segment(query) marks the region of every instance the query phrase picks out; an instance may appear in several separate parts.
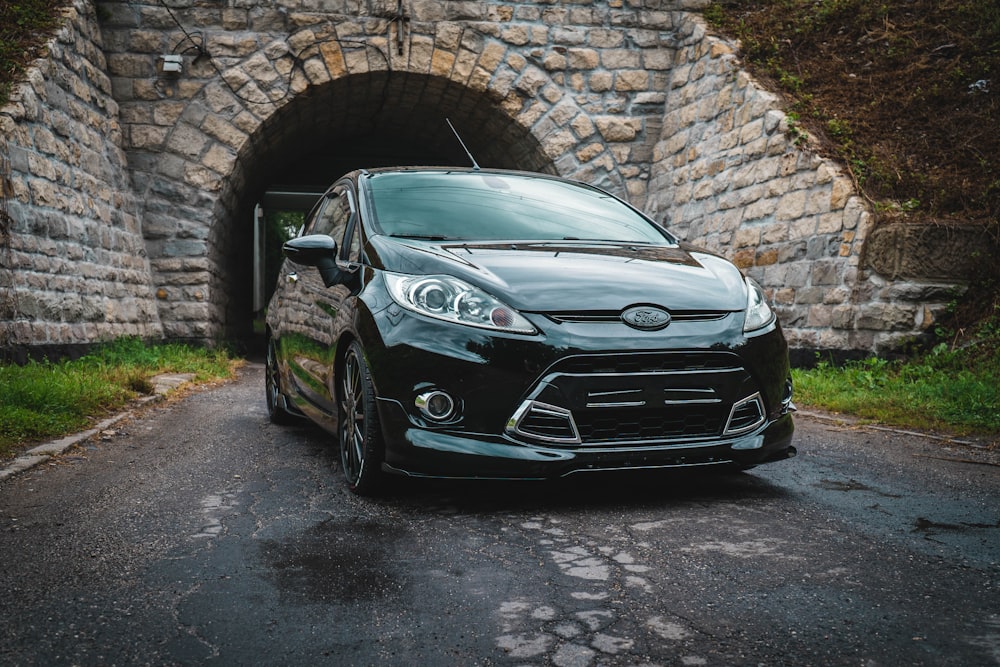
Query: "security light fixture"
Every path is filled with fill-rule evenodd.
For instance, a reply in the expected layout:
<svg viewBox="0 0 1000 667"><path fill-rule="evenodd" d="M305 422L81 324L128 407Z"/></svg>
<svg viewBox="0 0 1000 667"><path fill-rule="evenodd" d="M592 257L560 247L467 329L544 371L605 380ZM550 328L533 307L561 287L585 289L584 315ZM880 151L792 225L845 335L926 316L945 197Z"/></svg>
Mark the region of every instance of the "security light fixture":
<svg viewBox="0 0 1000 667"><path fill-rule="evenodd" d="M183 70L183 61L181 55L169 54L161 55L157 63L157 70L160 75L173 76L179 76Z"/></svg>

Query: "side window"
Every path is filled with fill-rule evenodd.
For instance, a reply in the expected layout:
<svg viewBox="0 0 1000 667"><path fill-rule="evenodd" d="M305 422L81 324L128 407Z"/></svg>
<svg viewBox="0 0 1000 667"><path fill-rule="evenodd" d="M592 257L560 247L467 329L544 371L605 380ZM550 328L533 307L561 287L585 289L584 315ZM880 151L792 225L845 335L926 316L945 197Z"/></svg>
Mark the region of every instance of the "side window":
<svg viewBox="0 0 1000 667"><path fill-rule="evenodd" d="M340 244L351 217L352 210L349 193L343 188L337 188L329 194L321 209L317 214L310 230L311 234L326 234L330 236Z"/></svg>

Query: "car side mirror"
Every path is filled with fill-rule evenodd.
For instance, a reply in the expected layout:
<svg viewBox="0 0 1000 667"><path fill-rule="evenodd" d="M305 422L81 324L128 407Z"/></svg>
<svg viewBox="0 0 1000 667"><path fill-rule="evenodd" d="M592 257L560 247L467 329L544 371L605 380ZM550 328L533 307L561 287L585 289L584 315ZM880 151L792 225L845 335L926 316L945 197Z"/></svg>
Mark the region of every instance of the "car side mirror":
<svg viewBox="0 0 1000 667"><path fill-rule="evenodd" d="M315 234L294 238L284 243L282 249L284 256L296 264L316 267L319 271L326 287L344 282L344 274L337 266L336 260L337 252L337 245L335 240L326 234Z"/></svg>

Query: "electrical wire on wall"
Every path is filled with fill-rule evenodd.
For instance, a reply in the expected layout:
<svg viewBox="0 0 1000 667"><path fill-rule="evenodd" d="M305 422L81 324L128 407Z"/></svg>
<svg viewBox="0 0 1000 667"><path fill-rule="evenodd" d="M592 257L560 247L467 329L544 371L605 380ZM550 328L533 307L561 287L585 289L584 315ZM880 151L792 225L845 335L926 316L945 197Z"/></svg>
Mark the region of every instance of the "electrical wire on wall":
<svg viewBox="0 0 1000 667"><path fill-rule="evenodd" d="M391 32L394 24L396 28L396 45L397 55L404 55L405 30L409 23L410 19L406 15L403 0L397 0L397 6L395 15L391 16L386 28L387 39L391 40Z"/></svg>

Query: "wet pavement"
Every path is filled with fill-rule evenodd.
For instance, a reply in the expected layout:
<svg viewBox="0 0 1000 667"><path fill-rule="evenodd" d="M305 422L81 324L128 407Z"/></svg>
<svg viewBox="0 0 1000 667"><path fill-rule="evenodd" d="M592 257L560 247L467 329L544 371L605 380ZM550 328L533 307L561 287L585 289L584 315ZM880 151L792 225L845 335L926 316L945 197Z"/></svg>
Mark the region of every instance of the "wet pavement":
<svg viewBox="0 0 1000 667"><path fill-rule="evenodd" d="M797 422L798 458L733 475L590 476L546 484L414 482L400 479L389 494L376 500L358 498L344 488L329 437L311 426L276 427L266 420L262 367L251 364L236 382L197 392L163 406L153 406L44 464L0 483L0 663L7 665L557 665L1000 665L1000 470L997 453L980 447L801 416Z"/></svg>

